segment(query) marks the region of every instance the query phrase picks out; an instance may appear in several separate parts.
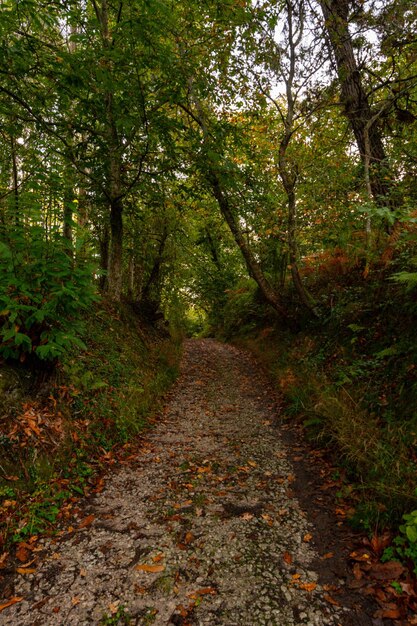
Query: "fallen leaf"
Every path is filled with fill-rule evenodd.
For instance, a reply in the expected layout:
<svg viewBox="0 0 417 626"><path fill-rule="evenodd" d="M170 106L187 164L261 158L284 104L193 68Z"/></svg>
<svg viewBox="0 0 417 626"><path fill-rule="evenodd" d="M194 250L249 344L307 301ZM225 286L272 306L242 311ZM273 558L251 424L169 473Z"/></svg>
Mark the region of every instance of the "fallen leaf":
<svg viewBox="0 0 417 626"><path fill-rule="evenodd" d="M350 558L351 558L356 561L360 562L365 561L369 561L370 557L370 556L367 552L361 553L355 551L349 554Z"/></svg>
<svg viewBox="0 0 417 626"><path fill-rule="evenodd" d="M386 533L382 535L375 535L370 539L370 544L373 550L377 554L381 554L386 547L390 544L392 538L389 533Z"/></svg>
<svg viewBox="0 0 417 626"><path fill-rule="evenodd" d="M339 507L335 509L336 516L337 515L342 517L346 517L347 515L347 511Z"/></svg>
<svg viewBox="0 0 417 626"><path fill-rule="evenodd" d="M79 604L80 602L80 598L77 596L76 596L71 599L71 602L74 607L75 606Z"/></svg>
<svg viewBox="0 0 417 626"><path fill-rule="evenodd" d="M401 613L398 607L394 607L396 608L383 608L376 611L374 615L375 618L398 619L401 617Z"/></svg>
<svg viewBox="0 0 417 626"><path fill-rule="evenodd" d="M78 530L83 529L91 525L95 518L95 516L93 513L82 520L78 526Z"/></svg>
<svg viewBox="0 0 417 626"><path fill-rule="evenodd" d="M119 601L115 601L117 602L111 603L108 605L108 609L112 615L114 615L118 612L119 608Z"/></svg>
<svg viewBox="0 0 417 626"><path fill-rule="evenodd" d="M161 553L157 555L152 559L154 563L158 563L159 562L164 558L164 554L162 553Z"/></svg>
<svg viewBox="0 0 417 626"><path fill-rule="evenodd" d="M291 554L289 552L285 552L283 556L284 561L288 564L291 564L293 559Z"/></svg>
<svg viewBox="0 0 417 626"><path fill-rule="evenodd" d="M299 583L298 585L299 589L304 590L308 592L311 592L316 589L317 585L317 583Z"/></svg>
<svg viewBox="0 0 417 626"><path fill-rule="evenodd" d="M255 461L251 460L252 461L248 461L248 465L255 468L256 466L257 468L257 463Z"/></svg>
<svg viewBox="0 0 417 626"><path fill-rule="evenodd" d="M136 566L135 565L135 570L140 571L142 571L150 573L157 573L161 572L165 570L165 565L155 565L141 564Z"/></svg>
<svg viewBox="0 0 417 626"><path fill-rule="evenodd" d="M303 541L306 542L310 542L313 538L313 536L309 533L308 533L303 537Z"/></svg>
<svg viewBox="0 0 417 626"><path fill-rule="evenodd" d="M19 561L23 563L26 562L30 554L30 550L28 548L25 544L19 544L19 546L16 552L16 557Z"/></svg>
<svg viewBox="0 0 417 626"><path fill-rule="evenodd" d="M23 597L13 597L8 601L0 606L0 611L2 611L6 608L11 606L23 600Z"/></svg>
<svg viewBox="0 0 417 626"><path fill-rule="evenodd" d="M212 587L209 587L205 588L199 589L194 592L187 594L189 598L195 599L199 597L199 596L208 595L215 595L217 592L215 588Z"/></svg>
<svg viewBox="0 0 417 626"><path fill-rule="evenodd" d="M20 567L16 569L17 573L24 575L32 574L32 573L36 572L36 569L32 568L26 569L28 568L24 568Z"/></svg>
<svg viewBox="0 0 417 626"><path fill-rule="evenodd" d="M8 552L5 552L0 555L0 569L4 569L6 566L7 561L9 554Z"/></svg>
<svg viewBox="0 0 417 626"><path fill-rule="evenodd" d="M245 512L240 516L241 518L242 519L247 521L253 519L254 515L253 514L249 512Z"/></svg>
<svg viewBox="0 0 417 626"><path fill-rule="evenodd" d="M84 568L80 568L80 569L79 573L81 577L86 577L87 575L87 570Z"/></svg>
<svg viewBox="0 0 417 626"><path fill-rule="evenodd" d="M374 579L381 580L390 580L399 578L403 573L405 569L403 565L397 561L390 561L385 563L377 563L373 564L370 570L370 574Z"/></svg>
<svg viewBox="0 0 417 626"><path fill-rule="evenodd" d="M341 606L340 603L329 595L327 594L326 594L323 596L326 601L331 604L335 606Z"/></svg>
<svg viewBox="0 0 417 626"><path fill-rule="evenodd" d="M194 536L191 532L187 532L184 539L184 543L187 545L189 545L193 540L194 542Z"/></svg>
<svg viewBox="0 0 417 626"><path fill-rule="evenodd" d="M292 575L292 579L294 580L297 580L301 578L301 574L300 573L296 573Z"/></svg>
<svg viewBox="0 0 417 626"><path fill-rule="evenodd" d="M334 557L334 553L333 552L329 552L325 554L320 558L323 560L325 560L330 559Z"/></svg>

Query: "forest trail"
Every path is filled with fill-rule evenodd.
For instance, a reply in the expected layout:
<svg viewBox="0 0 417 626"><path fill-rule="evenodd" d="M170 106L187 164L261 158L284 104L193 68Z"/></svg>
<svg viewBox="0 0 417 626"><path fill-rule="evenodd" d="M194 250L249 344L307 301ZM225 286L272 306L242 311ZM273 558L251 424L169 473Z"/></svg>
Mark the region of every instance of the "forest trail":
<svg viewBox="0 0 417 626"><path fill-rule="evenodd" d="M0 626L32 626L101 624L234 626L353 625L376 623L359 609L346 589L346 575L331 567L332 556L320 554L314 544L319 532L293 494L294 469L280 434L276 408L267 383L251 357L237 349L211 340L186 341L181 376L155 429L148 435L138 458L106 478L104 489L89 500L78 520L57 540L44 539L42 563L33 574L16 577L13 594L24 599L0 613Z"/></svg>

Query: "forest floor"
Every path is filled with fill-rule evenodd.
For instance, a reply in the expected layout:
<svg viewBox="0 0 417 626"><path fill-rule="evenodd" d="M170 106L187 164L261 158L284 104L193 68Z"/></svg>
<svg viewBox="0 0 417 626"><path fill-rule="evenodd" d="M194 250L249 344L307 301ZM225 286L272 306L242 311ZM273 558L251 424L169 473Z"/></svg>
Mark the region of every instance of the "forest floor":
<svg viewBox="0 0 417 626"><path fill-rule="evenodd" d="M347 561L352 538L349 528L334 514L334 496L330 495L328 469L297 437L297 432L282 422L278 400L254 358L239 349L210 340L187 340L179 380L169 395L165 409L154 429L142 440L137 454L98 482L95 494L85 501L56 538L44 538L28 556L28 564L6 580L6 607L0 613L0 625L33 626L96 624L248 626L339 625L346 626L385 625L393 622L375 616L376 605L358 592Z"/></svg>

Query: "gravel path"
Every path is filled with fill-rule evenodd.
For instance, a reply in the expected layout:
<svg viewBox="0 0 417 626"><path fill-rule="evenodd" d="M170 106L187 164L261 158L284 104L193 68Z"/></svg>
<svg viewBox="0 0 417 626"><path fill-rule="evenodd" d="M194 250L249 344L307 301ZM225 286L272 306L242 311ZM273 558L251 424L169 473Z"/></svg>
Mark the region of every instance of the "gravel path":
<svg viewBox="0 0 417 626"><path fill-rule="evenodd" d="M275 413L261 376L249 357L235 348L209 340L194 340L186 343L181 376L161 421L149 436L135 467L123 467L107 478L104 490L91 499L81 518L71 522L74 528L58 540L44 540L45 556L36 573L17 577L13 594L25 599L0 613L0 626L34 626L95 624L245 626L341 625L361 623L350 608L341 606L336 590L342 582L335 577L333 584L322 585L313 565L320 557L313 548L312 539L316 531L290 491L294 475L274 420Z"/></svg>

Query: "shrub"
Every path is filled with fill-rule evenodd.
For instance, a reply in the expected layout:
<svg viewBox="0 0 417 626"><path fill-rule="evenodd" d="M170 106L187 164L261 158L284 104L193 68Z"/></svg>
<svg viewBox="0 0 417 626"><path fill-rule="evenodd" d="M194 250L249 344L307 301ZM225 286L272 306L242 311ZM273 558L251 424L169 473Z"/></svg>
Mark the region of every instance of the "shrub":
<svg viewBox="0 0 417 626"><path fill-rule="evenodd" d="M0 241L0 262L2 269L0 276L0 355L7 359L18 359L23 362L33 355L41 360L50 361L59 357L72 345L84 346L77 336L81 329L81 311L92 304L97 298L92 279L92 268L87 262L78 260L75 264L68 248L68 244L57 229L47 234L43 227L35 226L15 228L12 235L5 241Z"/></svg>

